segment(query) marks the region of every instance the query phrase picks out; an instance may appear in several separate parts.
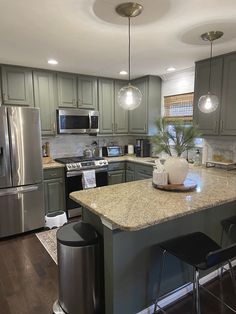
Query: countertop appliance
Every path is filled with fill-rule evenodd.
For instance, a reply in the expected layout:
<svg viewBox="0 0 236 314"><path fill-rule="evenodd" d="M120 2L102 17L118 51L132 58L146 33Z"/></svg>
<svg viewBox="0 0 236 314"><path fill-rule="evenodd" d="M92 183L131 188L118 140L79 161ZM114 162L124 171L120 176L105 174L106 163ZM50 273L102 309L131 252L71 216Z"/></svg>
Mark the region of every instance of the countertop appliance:
<svg viewBox="0 0 236 314"><path fill-rule="evenodd" d="M82 156L77 156L79 157L75 157L59 158L54 160L65 165L65 175L66 197L66 206L67 216L70 218L81 214L81 208L77 203L70 199L69 194L74 191L83 190L82 179L82 174L84 170L93 169L95 170L96 182L96 187L106 186L108 183L108 161L103 158L99 157L95 157L89 158Z"/></svg>
<svg viewBox="0 0 236 314"><path fill-rule="evenodd" d="M147 139L137 139L136 142L136 156L139 157L150 157L150 152L151 148L150 141Z"/></svg>
<svg viewBox="0 0 236 314"><path fill-rule="evenodd" d="M43 227L44 225L44 210L43 195L42 172L41 141L39 109L35 108L13 107L5 107L0 107L0 238L21 233Z"/></svg>
<svg viewBox="0 0 236 314"><path fill-rule="evenodd" d="M121 146L103 146L102 149L102 156L107 157L118 157L123 155L123 150Z"/></svg>
<svg viewBox="0 0 236 314"><path fill-rule="evenodd" d="M57 125L58 133L61 134L96 134L99 132L99 113L100 112L96 111L81 109L58 109L57 112Z"/></svg>

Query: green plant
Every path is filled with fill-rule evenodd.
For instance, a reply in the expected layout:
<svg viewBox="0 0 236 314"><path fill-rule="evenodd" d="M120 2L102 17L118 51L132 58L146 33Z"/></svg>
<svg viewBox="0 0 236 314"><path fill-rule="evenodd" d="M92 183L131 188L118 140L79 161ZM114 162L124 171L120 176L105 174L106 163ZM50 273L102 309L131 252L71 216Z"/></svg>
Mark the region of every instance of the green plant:
<svg viewBox="0 0 236 314"><path fill-rule="evenodd" d="M164 152L172 156L172 151L175 151L179 158L182 154L182 153L195 147L194 139L201 136L197 126L193 124L188 126L183 124L185 123L179 120L171 123L173 128L173 132L168 131L168 127L169 123L163 118L161 118L156 121L156 124L158 131L157 135L153 136L152 139L153 144L155 144L156 148L156 153Z"/></svg>

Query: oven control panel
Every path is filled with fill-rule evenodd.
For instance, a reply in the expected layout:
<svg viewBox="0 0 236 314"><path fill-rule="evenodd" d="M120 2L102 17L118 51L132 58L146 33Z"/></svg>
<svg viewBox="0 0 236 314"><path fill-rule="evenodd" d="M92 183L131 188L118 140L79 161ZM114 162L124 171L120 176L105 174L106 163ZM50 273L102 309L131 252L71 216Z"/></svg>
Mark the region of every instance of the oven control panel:
<svg viewBox="0 0 236 314"><path fill-rule="evenodd" d="M108 161L106 160L94 160L90 161L85 161L73 163L66 164L66 167L67 171L81 170L86 169L95 169L101 167L107 166L108 165Z"/></svg>

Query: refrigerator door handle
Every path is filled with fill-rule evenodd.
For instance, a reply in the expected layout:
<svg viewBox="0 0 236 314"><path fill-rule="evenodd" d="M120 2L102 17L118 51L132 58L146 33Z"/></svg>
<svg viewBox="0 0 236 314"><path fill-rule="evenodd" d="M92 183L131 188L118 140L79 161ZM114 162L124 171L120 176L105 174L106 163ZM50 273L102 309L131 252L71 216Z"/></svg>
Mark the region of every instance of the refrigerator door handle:
<svg viewBox="0 0 236 314"><path fill-rule="evenodd" d="M3 147L0 147L0 156L3 155Z"/></svg>
<svg viewBox="0 0 236 314"><path fill-rule="evenodd" d="M14 195L21 194L34 191L38 190L38 186L32 186L28 187L23 187L8 189L6 189L2 191L0 191L0 197Z"/></svg>

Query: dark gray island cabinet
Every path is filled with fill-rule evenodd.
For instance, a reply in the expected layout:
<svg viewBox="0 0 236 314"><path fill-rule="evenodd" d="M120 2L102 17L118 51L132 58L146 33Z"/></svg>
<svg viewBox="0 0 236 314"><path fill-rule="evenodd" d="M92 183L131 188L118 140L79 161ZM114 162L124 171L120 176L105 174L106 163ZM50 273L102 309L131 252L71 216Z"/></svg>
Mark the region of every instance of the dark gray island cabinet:
<svg viewBox="0 0 236 314"><path fill-rule="evenodd" d="M221 231L221 220L234 215L236 206L236 175L220 171L201 168L193 168L189 174L190 178L196 181L198 185L196 191L185 193L167 192L153 189L151 179L131 182L71 193L70 197L84 206L83 219L93 225L100 234L103 242L104 275L105 287L105 314L133 314L138 313L152 306L156 297L162 253L158 245L161 242L176 236L197 231L204 232L220 243ZM190 282L192 275L191 269L172 256L167 256L161 287L162 296ZM202 272L201 277L207 274Z"/></svg>

